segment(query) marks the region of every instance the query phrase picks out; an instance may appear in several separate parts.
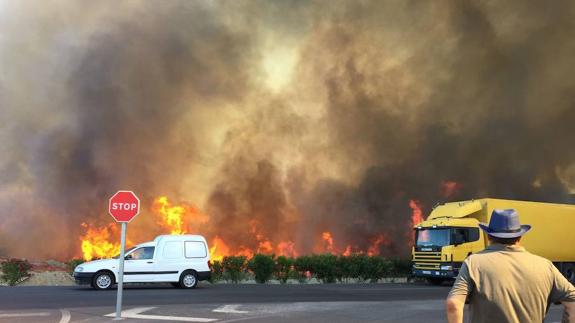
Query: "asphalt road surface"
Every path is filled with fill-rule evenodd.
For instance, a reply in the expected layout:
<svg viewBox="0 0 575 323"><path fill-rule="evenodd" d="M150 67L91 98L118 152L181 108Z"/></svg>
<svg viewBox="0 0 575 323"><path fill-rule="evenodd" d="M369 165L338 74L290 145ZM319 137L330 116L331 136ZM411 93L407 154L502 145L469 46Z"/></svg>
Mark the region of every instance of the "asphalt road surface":
<svg viewBox="0 0 575 323"><path fill-rule="evenodd" d="M206 283L193 290L176 289L170 286L129 286L124 289L123 317L125 322L284 322L444 322L443 301L449 290L448 286L430 286L422 284L336 284L314 285L234 285L224 284L212 285ZM115 309L116 290L96 291L86 287L0 287L0 322L53 322L57 323L80 322L107 322L112 320ZM553 305L545 322L560 322L561 308Z"/></svg>

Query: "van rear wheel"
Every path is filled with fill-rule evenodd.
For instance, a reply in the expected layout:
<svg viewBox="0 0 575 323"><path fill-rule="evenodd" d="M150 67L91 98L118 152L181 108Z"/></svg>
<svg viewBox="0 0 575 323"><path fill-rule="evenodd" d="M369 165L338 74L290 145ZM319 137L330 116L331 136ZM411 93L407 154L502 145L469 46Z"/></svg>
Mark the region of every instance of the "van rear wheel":
<svg viewBox="0 0 575 323"><path fill-rule="evenodd" d="M195 271L185 271L181 274L179 282L179 287L184 288L191 289L196 287L198 282L197 275Z"/></svg>

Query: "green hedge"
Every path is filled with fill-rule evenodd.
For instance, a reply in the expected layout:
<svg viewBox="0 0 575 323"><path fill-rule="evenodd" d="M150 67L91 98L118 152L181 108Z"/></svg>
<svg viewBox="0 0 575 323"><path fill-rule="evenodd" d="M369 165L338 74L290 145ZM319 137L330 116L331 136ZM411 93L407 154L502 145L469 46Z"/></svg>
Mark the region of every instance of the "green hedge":
<svg viewBox="0 0 575 323"><path fill-rule="evenodd" d="M76 267L81 264L85 262L83 259L79 258L74 258L76 259L72 259L66 263L68 272L71 274L73 274Z"/></svg>
<svg viewBox="0 0 575 323"><path fill-rule="evenodd" d="M294 259L283 256L278 256L275 262L274 270L273 274L281 283L286 284L287 280L293 277L298 277L294 273L296 272L294 268Z"/></svg>
<svg viewBox="0 0 575 323"><path fill-rule="evenodd" d="M1 278L10 286L14 286L25 278L30 276L29 270L31 269L31 265L28 261L24 260L16 259L10 259L7 261L2 263L0 268L2 272Z"/></svg>
<svg viewBox="0 0 575 323"><path fill-rule="evenodd" d="M370 256L363 254L354 254L347 256L338 256L330 254L309 255L292 258L283 256L275 257L274 255L256 254L249 260L244 256L232 256L224 257L222 262L214 261L212 265L212 283L222 280L231 281L235 283L253 276L257 283L265 283L271 279L276 279L285 284L288 279L296 279L303 283L314 277L324 283L347 282L352 280L376 282L382 278L393 277L408 277L411 272L411 263L409 259L386 258L378 256Z"/></svg>
<svg viewBox="0 0 575 323"><path fill-rule="evenodd" d="M254 273L256 282L259 283L265 283L271 279L274 272L275 262L273 255L256 254L248 263L248 269Z"/></svg>
<svg viewBox="0 0 575 323"><path fill-rule="evenodd" d="M223 278L232 282L237 283L245 278L245 275L247 271L247 257L243 256L227 256L222 259L223 274Z"/></svg>

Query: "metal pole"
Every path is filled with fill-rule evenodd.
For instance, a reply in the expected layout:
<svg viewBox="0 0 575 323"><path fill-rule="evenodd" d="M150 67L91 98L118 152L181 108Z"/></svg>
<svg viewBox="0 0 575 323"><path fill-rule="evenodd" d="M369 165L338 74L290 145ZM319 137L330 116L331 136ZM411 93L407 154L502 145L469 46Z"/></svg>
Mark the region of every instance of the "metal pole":
<svg viewBox="0 0 575 323"><path fill-rule="evenodd" d="M124 267L125 247L126 237L127 223L122 221L121 226L121 247L119 259L118 283L117 292L116 316L114 320L122 320L121 313L122 304L123 284Z"/></svg>

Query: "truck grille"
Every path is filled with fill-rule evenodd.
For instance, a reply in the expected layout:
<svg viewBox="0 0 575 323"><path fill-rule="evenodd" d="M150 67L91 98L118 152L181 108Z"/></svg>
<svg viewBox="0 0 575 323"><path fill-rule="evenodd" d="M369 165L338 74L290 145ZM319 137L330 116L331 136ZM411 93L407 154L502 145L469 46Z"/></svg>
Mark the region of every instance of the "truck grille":
<svg viewBox="0 0 575 323"><path fill-rule="evenodd" d="M417 269L435 269L439 270L440 268L441 256L441 252L414 252L413 258L414 268Z"/></svg>

